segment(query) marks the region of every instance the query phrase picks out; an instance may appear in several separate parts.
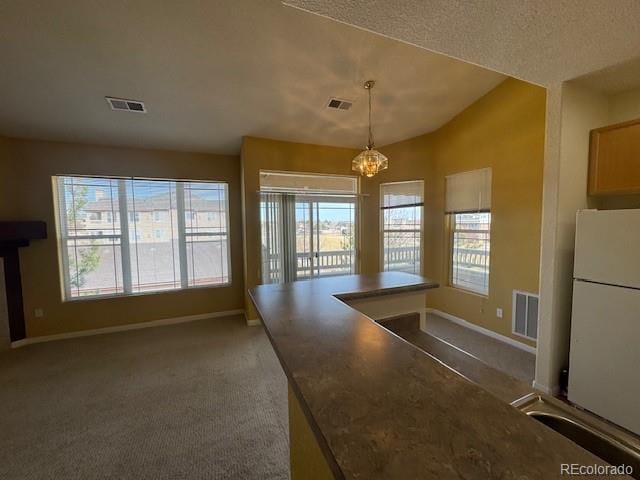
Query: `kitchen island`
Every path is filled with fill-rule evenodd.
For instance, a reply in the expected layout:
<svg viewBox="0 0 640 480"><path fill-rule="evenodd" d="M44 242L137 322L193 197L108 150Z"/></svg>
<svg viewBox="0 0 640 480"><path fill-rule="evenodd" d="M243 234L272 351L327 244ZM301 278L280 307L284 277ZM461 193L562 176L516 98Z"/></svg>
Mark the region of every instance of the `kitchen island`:
<svg viewBox="0 0 640 480"><path fill-rule="evenodd" d="M467 380L440 362L387 330L345 302L375 297L398 298L434 288L438 285L423 277L396 271L370 275L356 275L259 286L249 292L289 382L291 472L293 480L322 478L353 479L547 479L559 477L562 463L603 464L601 460Z"/></svg>

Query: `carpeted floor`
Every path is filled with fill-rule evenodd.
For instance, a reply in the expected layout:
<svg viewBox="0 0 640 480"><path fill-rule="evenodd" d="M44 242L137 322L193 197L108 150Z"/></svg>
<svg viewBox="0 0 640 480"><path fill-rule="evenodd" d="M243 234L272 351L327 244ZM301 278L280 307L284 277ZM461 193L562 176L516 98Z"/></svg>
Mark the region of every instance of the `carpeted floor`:
<svg viewBox="0 0 640 480"><path fill-rule="evenodd" d="M485 363L531 386L535 373L535 354L527 352L457 324L437 315L429 314L426 320L427 333L456 346Z"/></svg>
<svg viewBox="0 0 640 480"><path fill-rule="evenodd" d="M247 327L240 316L199 321L191 323L40 344L0 353L0 429L0 479L84 479L287 479L289 474L286 381L262 327Z"/></svg>
<svg viewBox="0 0 640 480"><path fill-rule="evenodd" d="M497 341L479 333L460 326L440 317L433 315L427 315L427 334L419 329L419 318L417 314L381 322L382 325L467 378L504 401L509 403L533 391L531 386L535 356L511 346ZM517 378L520 374L525 378Z"/></svg>

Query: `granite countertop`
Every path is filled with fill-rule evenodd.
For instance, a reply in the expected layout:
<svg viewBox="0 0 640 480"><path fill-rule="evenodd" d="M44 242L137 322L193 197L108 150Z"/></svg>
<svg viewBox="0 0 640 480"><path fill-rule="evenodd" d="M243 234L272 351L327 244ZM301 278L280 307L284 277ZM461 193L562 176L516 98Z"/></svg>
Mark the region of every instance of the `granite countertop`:
<svg viewBox="0 0 640 480"><path fill-rule="evenodd" d="M337 478L356 479L547 479L560 477L561 463L604 464L603 461L452 371L437 360L395 335L346 304L341 300L425 290L438 286L424 277L396 272L386 272L381 274L322 278L285 284L261 285L251 290L250 294L276 353L329 465Z"/></svg>

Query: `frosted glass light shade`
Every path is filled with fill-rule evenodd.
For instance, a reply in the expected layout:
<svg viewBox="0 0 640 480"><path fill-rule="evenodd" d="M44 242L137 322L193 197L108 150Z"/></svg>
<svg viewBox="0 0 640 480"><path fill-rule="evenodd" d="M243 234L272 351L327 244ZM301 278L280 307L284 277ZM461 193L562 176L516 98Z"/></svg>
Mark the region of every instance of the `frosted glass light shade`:
<svg viewBox="0 0 640 480"><path fill-rule="evenodd" d="M376 150L368 147L367 149L363 151L354 158L352 162L352 170L360 173L360 174L368 177L372 177L379 172L388 168L388 158Z"/></svg>

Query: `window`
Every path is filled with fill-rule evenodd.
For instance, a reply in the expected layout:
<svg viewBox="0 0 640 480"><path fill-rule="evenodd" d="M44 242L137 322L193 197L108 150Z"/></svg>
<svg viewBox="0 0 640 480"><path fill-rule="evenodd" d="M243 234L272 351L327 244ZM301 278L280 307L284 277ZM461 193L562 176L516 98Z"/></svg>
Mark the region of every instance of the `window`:
<svg viewBox="0 0 640 480"><path fill-rule="evenodd" d="M452 252L451 275L451 285L460 288L484 295L488 295L489 283L490 235L491 213L487 212L479 213L456 213L452 215Z"/></svg>
<svg viewBox="0 0 640 480"><path fill-rule="evenodd" d="M333 276L355 273L357 268L357 202L358 177L272 172L261 171L260 175L261 209L261 235L262 279L263 283L287 282L321 276Z"/></svg>
<svg viewBox="0 0 640 480"><path fill-rule="evenodd" d="M446 211L449 216L449 223L451 228L450 247L450 285L459 288L483 295L489 294L490 255L491 199L491 169L487 168L453 175L446 177Z"/></svg>
<svg viewBox="0 0 640 480"><path fill-rule="evenodd" d="M55 180L57 191L57 224L65 299L111 295L126 295L212 285L223 285L230 283L228 231L228 195L227 184L218 182L198 182L125 178L111 178L56 176ZM187 210L195 212L212 213L217 221L201 225L190 215L186 214ZM167 215L161 229L154 228L155 211L162 211ZM98 227L87 220L94 211L105 212Z"/></svg>
<svg viewBox="0 0 640 480"><path fill-rule="evenodd" d="M422 273L423 218L423 197L424 185L423 181L402 182L381 184L381 195L382 257L383 271L402 271L417 274Z"/></svg>

